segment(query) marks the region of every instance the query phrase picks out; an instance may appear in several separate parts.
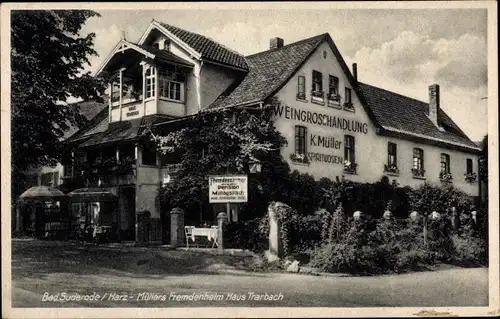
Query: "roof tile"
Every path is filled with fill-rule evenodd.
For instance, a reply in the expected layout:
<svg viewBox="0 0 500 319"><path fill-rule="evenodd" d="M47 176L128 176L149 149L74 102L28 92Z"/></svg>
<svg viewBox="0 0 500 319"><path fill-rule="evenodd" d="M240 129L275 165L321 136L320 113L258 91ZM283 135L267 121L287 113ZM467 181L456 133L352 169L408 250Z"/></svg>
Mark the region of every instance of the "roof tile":
<svg viewBox="0 0 500 319"><path fill-rule="evenodd" d="M233 91L226 95L221 95L209 108L230 107L235 105L261 101L266 98L294 73L302 63L314 50L325 37L323 34L284 46L279 49L266 51L246 57L249 68L249 71L243 80Z"/></svg>
<svg viewBox="0 0 500 319"><path fill-rule="evenodd" d="M359 83L359 87L369 107L372 111L381 126L388 128L420 135L424 135L432 138L456 143L475 148L477 147L460 129L446 113L441 108L438 114L439 119L439 123L444 129L444 131L435 126L426 114L429 106L427 103L398 94L363 83Z"/></svg>
<svg viewBox="0 0 500 319"><path fill-rule="evenodd" d="M199 34L184 30L174 26L160 22L158 23L202 55L203 58L247 70L248 66L243 55L240 54L205 36Z"/></svg>

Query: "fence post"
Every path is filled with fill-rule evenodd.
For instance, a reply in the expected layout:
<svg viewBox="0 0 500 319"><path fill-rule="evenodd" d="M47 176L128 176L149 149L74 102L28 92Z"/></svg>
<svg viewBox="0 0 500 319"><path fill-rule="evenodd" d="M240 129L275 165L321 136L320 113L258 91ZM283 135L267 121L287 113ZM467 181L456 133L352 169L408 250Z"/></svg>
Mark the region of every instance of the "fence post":
<svg viewBox="0 0 500 319"><path fill-rule="evenodd" d="M228 216L225 212L221 212L217 215L218 226L217 231L218 232L217 237L217 242L218 240L217 246L217 250L218 254L222 255L224 251L223 242L223 228L225 223L226 223Z"/></svg>
<svg viewBox="0 0 500 319"><path fill-rule="evenodd" d="M170 239L170 243L172 247L176 247L180 246L183 242L184 234L184 211L180 208L174 208L170 211L171 225Z"/></svg>
<svg viewBox="0 0 500 319"><path fill-rule="evenodd" d="M277 215L276 209L278 205L278 202L274 205L269 205L268 209L269 221L269 251L271 254L281 258L283 254L283 250L282 241L280 237L280 224L279 219Z"/></svg>

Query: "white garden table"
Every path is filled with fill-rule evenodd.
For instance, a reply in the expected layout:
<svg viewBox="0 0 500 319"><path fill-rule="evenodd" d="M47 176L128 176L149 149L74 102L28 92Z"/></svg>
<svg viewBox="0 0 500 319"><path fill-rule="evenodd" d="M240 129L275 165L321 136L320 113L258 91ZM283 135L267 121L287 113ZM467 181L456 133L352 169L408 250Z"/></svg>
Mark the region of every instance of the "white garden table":
<svg viewBox="0 0 500 319"><path fill-rule="evenodd" d="M212 248L216 247L217 245L218 233L218 229L216 228L193 228L192 231L192 237L193 242L195 241L195 237L197 236L202 237L206 237L209 241L213 241Z"/></svg>

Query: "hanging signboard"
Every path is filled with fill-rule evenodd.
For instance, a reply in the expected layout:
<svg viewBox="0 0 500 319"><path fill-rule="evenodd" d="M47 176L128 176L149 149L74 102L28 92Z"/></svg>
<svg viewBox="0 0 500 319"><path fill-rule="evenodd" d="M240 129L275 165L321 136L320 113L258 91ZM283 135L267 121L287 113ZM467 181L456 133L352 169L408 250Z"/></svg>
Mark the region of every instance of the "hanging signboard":
<svg viewBox="0 0 500 319"><path fill-rule="evenodd" d="M218 176L209 176L209 203L242 203L248 201L248 179L246 175L222 175Z"/></svg>

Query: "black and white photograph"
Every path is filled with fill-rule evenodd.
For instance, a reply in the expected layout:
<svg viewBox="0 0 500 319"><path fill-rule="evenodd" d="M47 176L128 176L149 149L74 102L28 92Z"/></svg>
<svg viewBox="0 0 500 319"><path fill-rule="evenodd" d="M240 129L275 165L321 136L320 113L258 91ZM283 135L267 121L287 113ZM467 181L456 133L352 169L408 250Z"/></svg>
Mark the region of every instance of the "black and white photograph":
<svg viewBox="0 0 500 319"><path fill-rule="evenodd" d="M116 317L168 317L424 316L499 315L499 275L497 3L492 1L394 2L100 3L2 4L2 105L2 318Z"/></svg>

